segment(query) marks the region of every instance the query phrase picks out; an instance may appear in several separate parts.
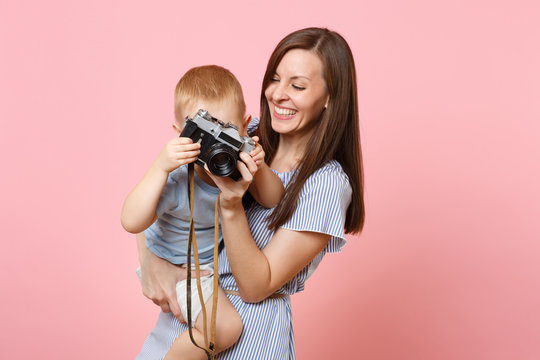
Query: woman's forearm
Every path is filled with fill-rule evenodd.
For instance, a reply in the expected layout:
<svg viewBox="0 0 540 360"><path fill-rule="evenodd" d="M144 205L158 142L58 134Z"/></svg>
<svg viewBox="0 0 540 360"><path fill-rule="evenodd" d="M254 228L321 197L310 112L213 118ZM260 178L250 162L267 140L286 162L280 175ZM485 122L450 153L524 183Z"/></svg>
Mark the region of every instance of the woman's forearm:
<svg viewBox="0 0 540 360"><path fill-rule="evenodd" d="M241 296L245 302L258 302L263 300L280 288L311 262L315 256L321 252L328 243L331 237L327 234L307 231L298 231L280 228L273 234L271 239L263 249L259 249L252 237L241 203L232 207L222 208L222 230L227 252L227 256Z"/></svg>
<svg viewBox="0 0 540 360"><path fill-rule="evenodd" d="M269 290L270 279L271 277L270 266L266 257L262 251L258 248L252 237L242 204L239 203L232 206L224 207L222 206L220 211L222 232L227 252L227 257L236 281L242 299L246 302L258 302L270 295L273 291Z"/></svg>
<svg viewBox="0 0 540 360"><path fill-rule="evenodd" d="M146 244L146 239L144 233L140 233L136 234L137 246L139 258L139 264L142 266L145 259L149 254L150 252Z"/></svg>
<svg viewBox="0 0 540 360"><path fill-rule="evenodd" d="M258 247L252 236L242 203L242 197L252 179L252 174L256 173L256 166L247 154L241 153L243 163L239 163L239 169L243 176L241 180L235 181L210 175L214 181L222 191L220 201L221 226L228 259L242 299L246 302L258 302L263 300L280 288L311 261L324 247L330 239L329 235L312 232L297 231L280 228L275 231L267 245L262 250Z"/></svg>
<svg viewBox="0 0 540 360"><path fill-rule="evenodd" d="M251 194L258 203L267 208L272 208L277 205L283 196L284 190L283 184L277 175L273 173L271 169L264 162L254 175L254 179L249 188Z"/></svg>

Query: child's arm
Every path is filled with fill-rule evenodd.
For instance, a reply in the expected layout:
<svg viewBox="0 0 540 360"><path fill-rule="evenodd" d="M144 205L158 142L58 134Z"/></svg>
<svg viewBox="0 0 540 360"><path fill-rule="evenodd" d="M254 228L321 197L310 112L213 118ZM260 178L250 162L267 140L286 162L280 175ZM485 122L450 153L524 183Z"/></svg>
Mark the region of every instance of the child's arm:
<svg viewBox="0 0 540 360"><path fill-rule="evenodd" d="M265 154L260 144L257 144L256 148L250 154L258 167L258 171L254 174L252 182L248 189L251 194L259 204L267 208L271 208L277 205L283 196L284 190L283 184L278 176L274 174L268 165L264 161Z"/></svg>
<svg viewBox="0 0 540 360"><path fill-rule="evenodd" d="M125 230L132 233L138 233L143 231L151 225L156 219L156 210L161 194L166 183L169 173L182 165L195 161L199 155L200 144L196 143L194 145L190 138L176 137L167 143L142 179L128 195L124 203L121 216L121 223Z"/></svg>

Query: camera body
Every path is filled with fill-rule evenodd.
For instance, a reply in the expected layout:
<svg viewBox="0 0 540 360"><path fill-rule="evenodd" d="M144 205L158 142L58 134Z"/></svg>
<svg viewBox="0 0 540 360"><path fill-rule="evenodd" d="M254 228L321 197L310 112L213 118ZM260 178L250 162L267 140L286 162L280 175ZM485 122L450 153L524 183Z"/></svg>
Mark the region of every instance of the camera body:
<svg viewBox="0 0 540 360"><path fill-rule="evenodd" d="M179 137L188 137L201 144L200 154L195 163L202 167L206 164L212 174L222 177L230 176L234 179L241 177L236 165L241 150L249 154L255 148L256 144L249 136L241 136L238 131L238 128L230 123L225 123L213 117L205 110L200 109L193 118L186 117L184 128Z"/></svg>

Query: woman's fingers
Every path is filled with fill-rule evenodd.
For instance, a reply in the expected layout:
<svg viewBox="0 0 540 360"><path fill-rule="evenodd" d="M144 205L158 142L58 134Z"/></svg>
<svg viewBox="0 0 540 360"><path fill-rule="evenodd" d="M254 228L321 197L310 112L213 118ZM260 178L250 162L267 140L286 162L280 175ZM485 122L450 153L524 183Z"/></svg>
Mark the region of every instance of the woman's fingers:
<svg viewBox="0 0 540 360"><path fill-rule="evenodd" d="M248 154L244 152L241 152L240 155L242 162L246 165L247 169L251 175L255 174L258 168L253 158ZM239 170L240 170L239 164L238 166Z"/></svg>
<svg viewBox="0 0 540 360"><path fill-rule="evenodd" d="M180 323L185 323L185 321L182 314L176 299L175 301L160 303L162 304L158 304L163 312L167 313L172 312L174 316L178 319Z"/></svg>
<svg viewBox="0 0 540 360"><path fill-rule="evenodd" d="M210 272L206 270L200 270L200 276L202 277L210 275ZM196 278L196 273L194 272L192 272L191 276L192 278Z"/></svg>
<svg viewBox="0 0 540 360"><path fill-rule="evenodd" d="M237 161L237 168L241 175L241 179L238 180L238 182L250 183L253 179L253 175L248 168L246 164L240 161Z"/></svg>
<svg viewBox="0 0 540 360"><path fill-rule="evenodd" d="M178 302L177 298L173 299L171 299L168 304L168 306L170 310L177 319L182 323L184 323L185 322L182 315Z"/></svg>
<svg viewBox="0 0 540 360"><path fill-rule="evenodd" d="M172 312L175 317L182 323L185 323L181 310L178 303L177 296L175 291L167 294L163 294L163 296L157 297L152 297L151 299L156 305L160 306L161 310L166 313Z"/></svg>
<svg viewBox="0 0 540 360"><path fill-rule="evenodd" d="M170 308L168 303L164 303L162 304L158 304L161 308L163 312L167 313L170 312Z"/></svg>

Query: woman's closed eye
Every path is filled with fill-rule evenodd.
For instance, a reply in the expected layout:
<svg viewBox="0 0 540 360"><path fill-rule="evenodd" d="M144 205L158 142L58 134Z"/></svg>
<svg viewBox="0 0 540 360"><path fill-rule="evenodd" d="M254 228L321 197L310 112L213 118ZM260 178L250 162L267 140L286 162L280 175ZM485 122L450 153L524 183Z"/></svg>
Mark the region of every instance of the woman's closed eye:
<svg viewBox="0 0 540 360"><path fill-rule="evenodd" d="M302 91L300 90L305 90L305 87L298 85L293 84L291 85L294 89L298 90Z"/></svg>

